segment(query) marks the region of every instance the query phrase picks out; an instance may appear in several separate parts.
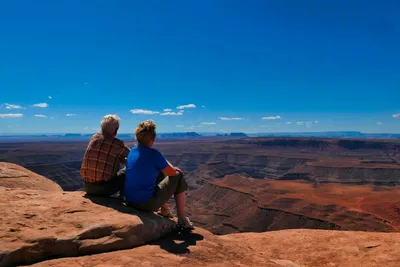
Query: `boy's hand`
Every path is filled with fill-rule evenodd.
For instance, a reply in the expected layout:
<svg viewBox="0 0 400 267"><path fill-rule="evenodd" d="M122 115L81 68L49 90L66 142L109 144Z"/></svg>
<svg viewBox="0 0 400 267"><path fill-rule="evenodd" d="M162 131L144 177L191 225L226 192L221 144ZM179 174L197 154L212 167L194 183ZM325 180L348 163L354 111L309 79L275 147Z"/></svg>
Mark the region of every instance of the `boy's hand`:
<svg viewBox="0 0 400 267"><path fill-rule="evenodd" d="M182 176L184 176L184 172L180 169L181 168L175 167L175 170L179 172Z"/></svg>

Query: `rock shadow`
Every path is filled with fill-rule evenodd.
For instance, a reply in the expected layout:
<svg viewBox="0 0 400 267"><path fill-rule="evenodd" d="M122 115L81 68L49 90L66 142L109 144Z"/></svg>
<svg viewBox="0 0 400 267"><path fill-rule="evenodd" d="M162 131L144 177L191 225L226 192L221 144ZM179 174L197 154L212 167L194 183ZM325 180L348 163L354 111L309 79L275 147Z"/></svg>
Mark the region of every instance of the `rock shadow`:
<svg viewBox="0 0 400 267"><path fill-rule="evenodd" d="M151 245L158 245L162 249L170 253L177 254L185 254L190 253L189 246L196 246L197 242L204 239L203 235L196 233L185 233L177 231L174 228L170 233L158 240L148 243ZM144 224L151 221L156 219L161 220L165 220L175 224L174 221L155 214L153 213L142 211L126 205L121 199L109 197L101 197L93 196L85 194L83 197L98 205L101 205L110 208L114 209L122 213L130 214L138 216L142 220Z"/></svg>
<svg viewBox="0 0 400 267"><path fill-rule="evenodd" d="M174 231L176 232L172 232L163 238L160 239L151 243L152 245L156 245L160 246L160 248L170 253L177 254L189 254L190 252L189 246L196 246L198 241L204 240L204 236L198 233L185 233Z"/></svg>
<svg viewBox="0 0 400 267"><path fill-rule="evenodd" d="M145 224L155 220L164 220L169 222L167 223L175 223L175 222L171 220L161 216L154 214L154 213L142 211L126 205L122 200L118 198L108 197L103 197L93 196L86 194L82 197L89 200L95 204L104 206L115 210L122 213L134 215L138 216L142 221Z"/></svg>

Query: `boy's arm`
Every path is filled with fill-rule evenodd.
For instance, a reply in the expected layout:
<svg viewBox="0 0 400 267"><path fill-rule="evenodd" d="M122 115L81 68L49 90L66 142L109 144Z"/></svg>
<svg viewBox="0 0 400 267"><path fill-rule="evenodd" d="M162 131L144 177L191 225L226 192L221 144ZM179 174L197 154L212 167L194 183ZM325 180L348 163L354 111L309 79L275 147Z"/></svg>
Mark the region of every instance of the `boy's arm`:
<svg viewBox="0 0 400 267"><path fill-rule="evenodd" d="M177 171L183 175L184 175L183 171L179 168L174 166L167 160L168 165L167 166L164 170L162 170L166 175L171 176L175 176Z"/></svg>
<svg viewBox="0 0 400 267"><path fill-rule="evenodd" d="M181 173L183 175L184 175L183 171L178 167L174 166L167 160L168 164L177 171Z"/></svg>

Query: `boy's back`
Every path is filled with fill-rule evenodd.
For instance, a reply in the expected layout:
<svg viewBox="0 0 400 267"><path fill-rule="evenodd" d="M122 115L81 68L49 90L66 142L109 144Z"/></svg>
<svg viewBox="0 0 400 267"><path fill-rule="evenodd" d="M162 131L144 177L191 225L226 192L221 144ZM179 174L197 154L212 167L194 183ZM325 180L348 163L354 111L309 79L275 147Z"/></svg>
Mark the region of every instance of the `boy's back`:
<svg viewBox="0 0 400 267"><path fill-rule="evenodd" d="M153 196L156 185L156 181L159 171L164 170L168 164L163 155L157 150L144 146L139 145L138 147L133 148L129 154L126 167L125 196L128 202L137 203L142 203L147 201Z"/></svg>

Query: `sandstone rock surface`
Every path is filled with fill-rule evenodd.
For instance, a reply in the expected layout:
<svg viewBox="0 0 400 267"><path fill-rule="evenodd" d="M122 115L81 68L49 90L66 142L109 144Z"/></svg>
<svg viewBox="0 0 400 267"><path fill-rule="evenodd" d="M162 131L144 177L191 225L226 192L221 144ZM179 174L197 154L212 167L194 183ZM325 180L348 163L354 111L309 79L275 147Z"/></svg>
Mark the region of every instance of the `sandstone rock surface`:
<svg viewBox="0 0 400 267"><path fill-rule="evenodd" d="M216 236L206 230L198 229L192 235L184 236L172 234L156 242L132 249L81 257L57 259L43 262L32 266L38 267L51 266L56 267L79 266L113 267L122 266L216 266L259 266L282 267L300 267L311 266L315 267L330 266L353 267L358 266L371 267L379 266L392 267L399 266L400 258L400 233L379 233L315 230L288 230L260 233L245 233Z"/></svg>
<svg viewBox="0 0 400 267"><path fill-rule="evenodd" d="M13 266L23 264L28 264L56 257L77 256L129 248L145 244L160 237L168 232L174 226L174 222L153 214L136 212L131 208L123 206L117 199L97 198L85 198L83 192L54 192L0 187L0 266Z"/></svg>
<svg viewBox="0 0 400 267"><path fill-rule="evenodd" d="M4 162L0 162L0 186L8 188L18 188L33 189L49 191L62 191L61 187L57 184L51 180L28 170L18 165Z"/></svg>

